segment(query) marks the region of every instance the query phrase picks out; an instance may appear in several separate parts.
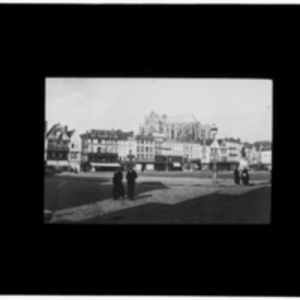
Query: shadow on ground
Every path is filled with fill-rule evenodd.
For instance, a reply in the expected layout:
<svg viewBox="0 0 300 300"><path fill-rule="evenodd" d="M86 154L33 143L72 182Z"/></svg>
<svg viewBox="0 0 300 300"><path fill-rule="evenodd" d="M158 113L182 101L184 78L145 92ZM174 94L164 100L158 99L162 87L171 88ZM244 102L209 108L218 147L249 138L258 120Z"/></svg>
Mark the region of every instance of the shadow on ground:
<svg viewBox="0 0 300 300"><path fill-rule="evenodd" d="M270 187L262 187L255 190L250 191L241 195L227 195L216 193L191 199L172 205L157 203L150 203L116 212L111 213L80 222L76 222L76 224L90 223L99 224L270 224L271 202ZM64 223L74 223L65 221Z"/></svg>
<svg viewBox="0 0 300 300"><path fill-rule="evenodd" d="M97 202L103 200L112 199L112 183L106 184L112 180L110 179L97 179L97 181L84 180L64 179L56 177L57 178L49 178L45 179L44 200L44 208L53 211L80 206ZM150 184L146 183L137 183L135 190L136 197L139 197L139 194L154 190L165 189L169 188L160 182L150 182ZM124 183L125 193L126 193L128 187ZM141 195L139 199L147 197L145 195Z"/></svg>

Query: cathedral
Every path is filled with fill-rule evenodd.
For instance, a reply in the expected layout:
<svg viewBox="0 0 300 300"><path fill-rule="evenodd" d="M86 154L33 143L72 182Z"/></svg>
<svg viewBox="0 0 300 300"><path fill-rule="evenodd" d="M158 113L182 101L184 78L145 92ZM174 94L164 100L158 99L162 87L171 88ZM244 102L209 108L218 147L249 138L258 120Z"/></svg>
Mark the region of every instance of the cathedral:
<svg viewBox="0 0 300 300"><path fill-rule="evenodd" d="M207 139L211 138L210 130L212 126L202 124L192 115L172 116L168 117L165 115L159 115L152 111L149 116L145 116L144 124L140 126L139 130L139 134L150 135L156 133L163 134L166 139L171 140L186 142L191 142L198 141L202 139Z"/></svg>

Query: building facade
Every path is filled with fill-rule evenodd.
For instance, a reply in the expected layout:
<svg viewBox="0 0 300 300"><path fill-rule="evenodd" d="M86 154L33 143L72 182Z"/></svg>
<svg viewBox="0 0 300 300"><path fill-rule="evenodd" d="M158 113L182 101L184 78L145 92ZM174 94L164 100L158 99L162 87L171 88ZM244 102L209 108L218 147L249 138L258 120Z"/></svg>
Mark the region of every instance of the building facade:
<svg viewBox="0 0 300 300"><path fill-rule="evenodd" d="M272 150L271 146L265 146L261 151L261 158L263 166L268 169L272 169Z"/></svg>
<svg viewBox="0 0 300 300"><path fill-rule="evenodd" d="M61 168L67 170L70 168L69 161L69 154L70 132L67 127L60 124L55 124L47 133L46 137L47 139L47 154L46 159L48 165L53 165Z"/></svg>
<svg viewBox="0 0 300 300"><path fill-rule="evenodd" d="M259 161L259 157L258 159L259 154L256 146L254 145L252 145L251 150L249 156L249 163L251 167L257 166Z"/></svg>
<svg viewBox="0 0 300 300"><path fill-rule="evenodd" d="M141 171L148 170L153 170L155 169L154 165L155 161L155 141L153 137L149 135L136 135L135 139L136 141L136 169Z"/></svg>
<svg viewBox="0 0 300 300"><path fill-rule="evenodd" d="M129 137L133 137L133 132L123 132L120 130L97 130L93 129L85 134L85 149L87 149L87 160L90 164L93 171L103 170L107 168L115 168L121 166L120 162L125 155L125 151L129 149L134 149L134 145L130 145L132 147L128 147L130 143L132 144L132 142L125 142Z"/></svg>
<svg viewBox="0 0 300 300"><path fill-rule="evenodd" d="M237 163L240 161L241 157L241 152L243 145L240 139L229 138L225 138L225 142L227 149L228 157L228 161L230 162Z"/></svg>
<svg viewBox="0 0 300 300"><path fill-rule="evenodd" d="M267 145L269 146L262 147L261 152L261 161L264 168L271 170L272 168L272 147L271 145Z"/></svg>
<svg viewBox="0 0 300 300"><path fill-rule="evenodd" d="M256 156L256 160L257 164L256 165L259 169L264 167L263 164L263 157L262 150L265 149L271 149L272 145L270 141L258 141L253 144L253 147L255 147Z"/></svg>
<svg viewBox="0 0 300 300"><path fill-rule="evenodd" d="M72 170L79 172L81 170L82 154L82 140L79 134L74 130L71 133L70 131L69 155L69 164Z"/></svg>

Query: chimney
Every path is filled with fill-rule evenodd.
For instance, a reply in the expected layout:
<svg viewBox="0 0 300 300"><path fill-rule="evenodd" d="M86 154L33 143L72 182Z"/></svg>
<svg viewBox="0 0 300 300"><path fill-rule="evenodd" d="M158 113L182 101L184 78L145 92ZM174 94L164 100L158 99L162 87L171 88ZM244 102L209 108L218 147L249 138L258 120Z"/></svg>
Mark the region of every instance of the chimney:
<svg viewBox="0 0 300 300"><path fill-rule="evenodd" d="M68 129L68 126L65 126L64 129L66 133Z"/></svg>

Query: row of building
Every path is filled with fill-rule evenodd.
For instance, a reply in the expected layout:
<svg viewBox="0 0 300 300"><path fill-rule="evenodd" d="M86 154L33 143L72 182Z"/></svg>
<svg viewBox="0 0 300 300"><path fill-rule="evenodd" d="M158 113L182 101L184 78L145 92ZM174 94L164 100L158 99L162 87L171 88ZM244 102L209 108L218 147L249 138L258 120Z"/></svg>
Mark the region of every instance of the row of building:
<svg viewBox="0 0 300 300"><path fill-rule="evenodd" d="M243 155L251 168L271 168L272 156L272 144L268 141L263 141L252 144L243 142L239 139L230 138L218 139L207 131L209 127L206 124L203 131L199 122L181 122L190 120L187 118L179 119L177 123L167 123L164 115L164 123L152 112L149 117L155 122L149 122L149 118L145 120L145 125L140 127L140 133L135 136L133 131L127 132L120 130L97 130L93 129L83 134L79 134L74 130L70 130L58 123L47 130L47 123L45 131L45 161L49 164L79 171L86 167L90 167L94 170L103 170L121 166L126 169L130 165L135 165L137 170L172 170L195 169L210 169L215 161L219 170L232 170L241 160ZM155 126L158 121L159 126Z"/></svg>

